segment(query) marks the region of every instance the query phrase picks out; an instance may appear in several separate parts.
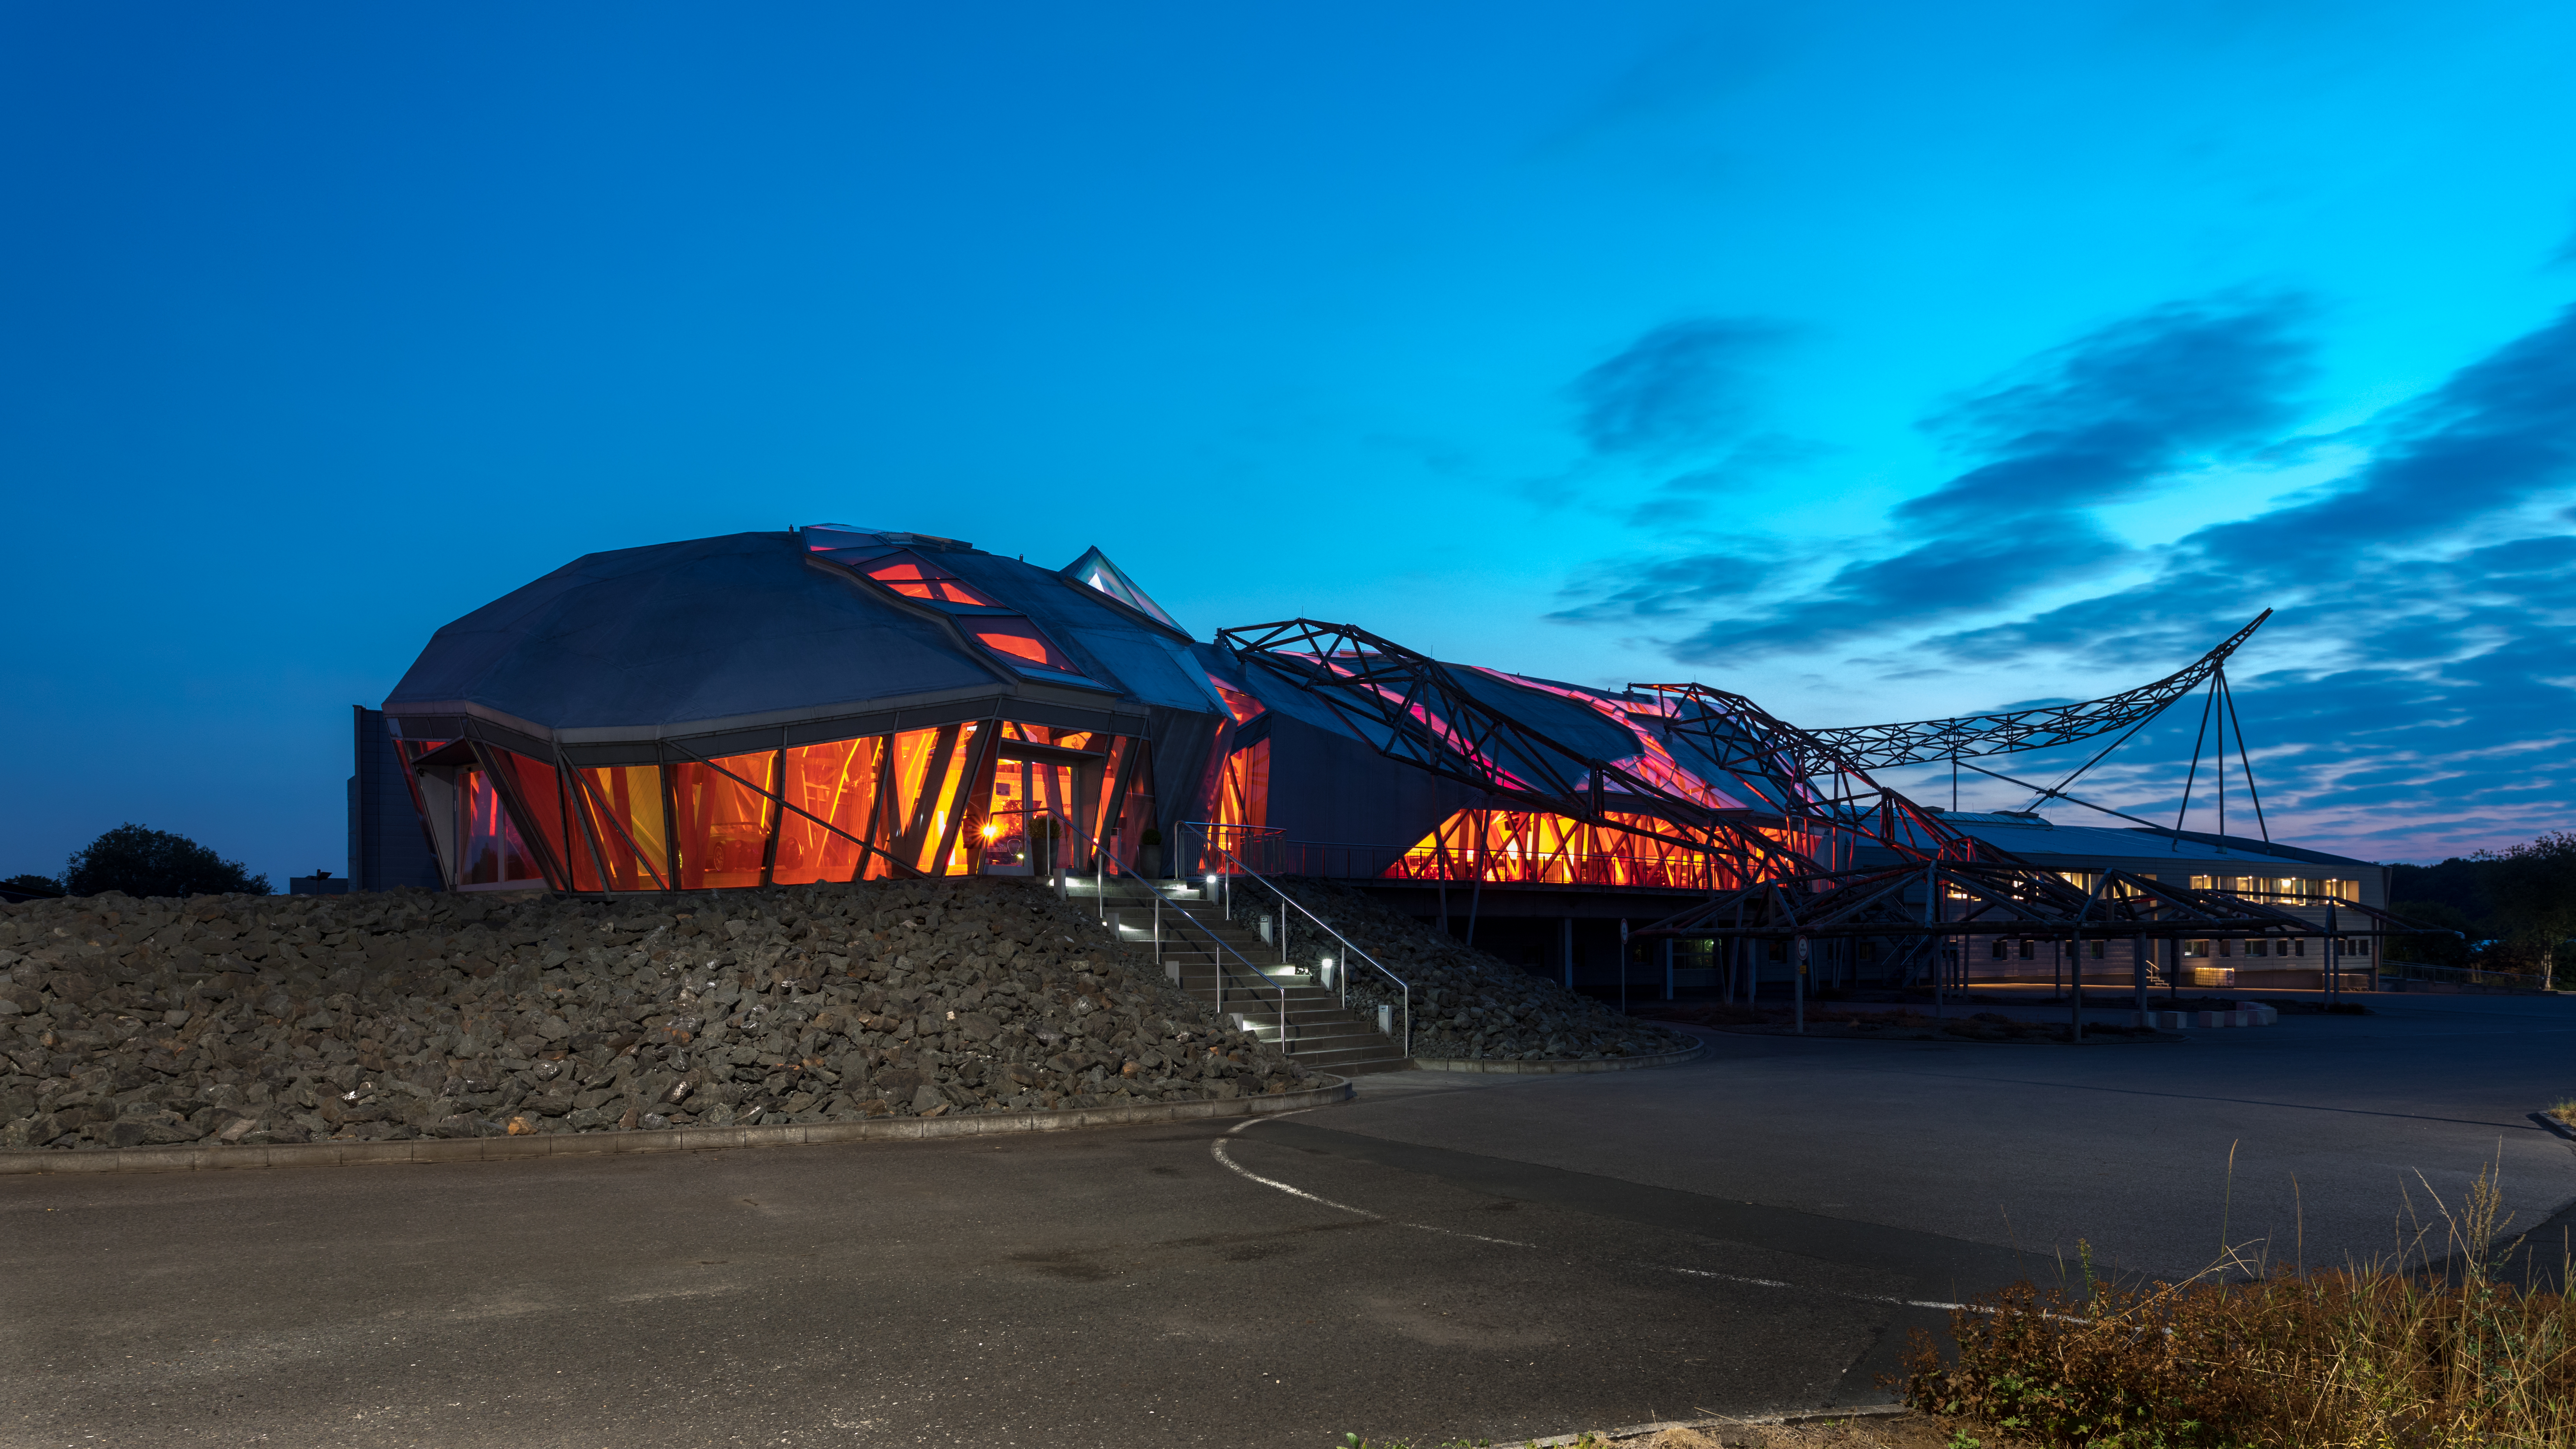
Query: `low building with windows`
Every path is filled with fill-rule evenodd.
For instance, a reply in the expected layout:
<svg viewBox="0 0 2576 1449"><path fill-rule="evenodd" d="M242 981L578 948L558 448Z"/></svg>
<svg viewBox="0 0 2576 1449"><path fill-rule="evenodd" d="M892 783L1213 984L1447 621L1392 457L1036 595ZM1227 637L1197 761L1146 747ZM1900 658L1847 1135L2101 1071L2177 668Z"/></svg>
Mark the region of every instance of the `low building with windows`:
<svg viewBox="0 0 2576 1449"><path fill-rule="evenodd" d="M2388 907L2389 867L2255 838L2130 826L2059 824L2035 812L1943 812L1943 817L1962 831L2090 891L2105 873L2116 872L2200 890L2220 890L2286 910L2325 929L2336 914L2338 968L2359 977L2376 971L2376 946L2365 916L2336 906ZM2151 979L2168 984L2216 989L2300 989L2320 986L2326 965L2322 940L2219 936L2144 943ZM2061 983L2081 968L2086 983L2115 989L2132 983L2142 945L2136 941L2097 937L2085 943L2079 958L2069 941L1996 936L1977 939L1962 967L1968 983Z"/></svg>

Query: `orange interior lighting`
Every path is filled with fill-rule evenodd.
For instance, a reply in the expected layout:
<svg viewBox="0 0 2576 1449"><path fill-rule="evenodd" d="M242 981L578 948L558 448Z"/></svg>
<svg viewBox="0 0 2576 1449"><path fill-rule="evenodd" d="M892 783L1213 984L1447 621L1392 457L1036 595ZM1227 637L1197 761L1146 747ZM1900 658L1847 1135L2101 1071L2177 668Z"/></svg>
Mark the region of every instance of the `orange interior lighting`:
<svg viewBox="0 0 2576 1449"><path fill-rule="evenodd" d="M1632 823L1636 830L1590 825L1571 817L1534 812L1471 809L1459 811L1410 848L1382 873L1390 879L1463 880L1483 879L1499 884L1552 884L1653 887L1707 891L1734 888L1742 883L1737 865L1719 851L1698 849L1638 831L1672 828L1650 817L1612 813L1610 819Z"/></svg>
<svg viewBox="0 0 2576 1449"><path fill-rule="evenodd" d="M1070 673L1079 673L1070 659L1025 621L1014 619L975 618L965 621L969 631L984 646L1019 663Z"/></svg>
<svg viewBox="0 0 2576 1449"><path fill-rule="evenodd" d="M977 592L955 576L925 562L915 555L899 553L862 567L862 571L872 579L900 594L918 599L980 607L999 607L993 600Z"/></svg>

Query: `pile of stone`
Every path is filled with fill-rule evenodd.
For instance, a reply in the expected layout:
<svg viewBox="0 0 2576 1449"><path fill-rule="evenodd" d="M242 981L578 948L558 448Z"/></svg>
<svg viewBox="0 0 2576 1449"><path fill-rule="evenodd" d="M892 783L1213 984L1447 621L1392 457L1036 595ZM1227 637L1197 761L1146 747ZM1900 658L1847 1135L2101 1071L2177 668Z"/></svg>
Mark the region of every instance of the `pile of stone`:
<svg viewBox="0 0 2576 1449"><path fill-rule="evenodd" d="M1696 1039L1622 1014L1609 1006L1474 948L1436 927L1390 910L1341 882L1300 877L1282 883L1301 903L1413 988L1413 1055L1435 1058L1551 1060L1634 1056L1682 1050ZM1381 1002L1401 1005L1402 995L1374 972L1360 969L1349 977L1350 998L1354 1009L1372 1009Z"/></svg>
<svg viewBox="0 0 2576 1449"><path fill-rule="evenodd" d="M1165 983L1147 955L1115 943L1093 918L1026 883L974 880L799 887L596 901L526 893L133 899L116 894L0 907L0 1150L580 1132L1132 1105L1281 1092L1310 1082L1302 1070Z"/></svg>

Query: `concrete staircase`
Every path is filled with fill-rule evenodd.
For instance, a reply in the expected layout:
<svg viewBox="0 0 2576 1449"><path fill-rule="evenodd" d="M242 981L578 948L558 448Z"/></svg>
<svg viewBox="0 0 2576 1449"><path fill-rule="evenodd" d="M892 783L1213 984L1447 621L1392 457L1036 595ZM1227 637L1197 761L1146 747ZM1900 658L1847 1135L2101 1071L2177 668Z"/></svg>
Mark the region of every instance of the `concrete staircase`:
<svg viewBox="0 0 2576 1449"><path fill-rule="evenodd" d="M1219 962L1223 962L1222 1005L1225 1015L1266 1041L1279 1041L1284 993L1288 1055L1302 1067L1344 1076L1401 1069L1409 1065L1400 1041L1377 1031L1374 1022L1347 1008L1315 976L1278 963L1278 949L1262 940L1257 931L1229 920L1201 885L1120 878L1109 881L1105 897L1089 902L1114 921L1124 942L1152 948L1158 893L1162 917L1160 957L1169 979L1190 995L1215 1005L1219 1000ZM1091 881L1073 885L1076 897L1094 895Z"/></svg>

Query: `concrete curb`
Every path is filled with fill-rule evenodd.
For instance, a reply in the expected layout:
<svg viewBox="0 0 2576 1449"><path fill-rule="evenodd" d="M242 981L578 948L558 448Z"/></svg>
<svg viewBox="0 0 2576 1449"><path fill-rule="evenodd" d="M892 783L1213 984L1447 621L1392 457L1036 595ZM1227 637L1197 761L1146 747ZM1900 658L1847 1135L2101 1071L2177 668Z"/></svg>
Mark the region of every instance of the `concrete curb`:
<svg viewBox="0 0 2576 1449"><path fill-rule="evenodd" d="M2536 1111L2526 1115L2532 1120L2547 1130L2564 1139L2576 1142L2576 1130L2557 1120L2544 1111Z"/></svg>
<svg viewBox="0 0 2576 1449"><path fill-rule="evenodd" d="M1532 1449L1563 1449L1580 1444L1588 1435L1597 1440L1616 1441L1637 1438L1682 1428L1702 1430L1749 1426L1791 1426L1899 1416L1910 1411L1904 1404L1854 1406L1840 1409L1778 1412L1743 1416L1724 1416L1686 1420L1664 1421L1604 1430L1584 1431L1524 1441Z"/></svg>
<svg viewBox="0 0 2576 1449"><path fill-rule="evenodd" d="M2072 1045L2060 1039L2020 1038L2001 1040L1957 1037L1938 1032L1931 1036L1800 1034L1785 1030L1769 1031L1675 1023L1715 1035L1740 1038L1825 1043L1855 1043L1869 1045L1914 1045L1941 1044L1971 1046L2007 1046L2060 1047ZM2124 1036L2108 1040L2088 1036L2082 1046L2140 1043L2189 1043L2194 1035L2186 1030L2158 1030L2154 1036ZM2099 1026L2126 1026L2122 1023L2087 1022L2088 1029Z"/></svg>
<svg viewBox="0 0 2576 1449"><path fill-rule="evenodd" d="M1635 1070L1677 1065L1704 1052L1706 1043L1697 1041L1687 1049L1639 1057L1584 1060L1457 1059L1414 1057L1410 1062L1412 1069L1472 1073L1541 1074L1572 1074Z"/></svg>
<svg viewBox="0 0 2576 1449"><path fill-rule="evenodd" d="M1347 1079L1334 1077L1328 1086L1278 1094L1130 1107L764 1126L540 1134L515 1137L443 1138L260 1145L183 1145L85 1151L26 1150L0 1153L0 1175L193 1171L252 1168L493 1161L947 1138L1270 1115L1348 1101L1353 1091Z"/></svg>

